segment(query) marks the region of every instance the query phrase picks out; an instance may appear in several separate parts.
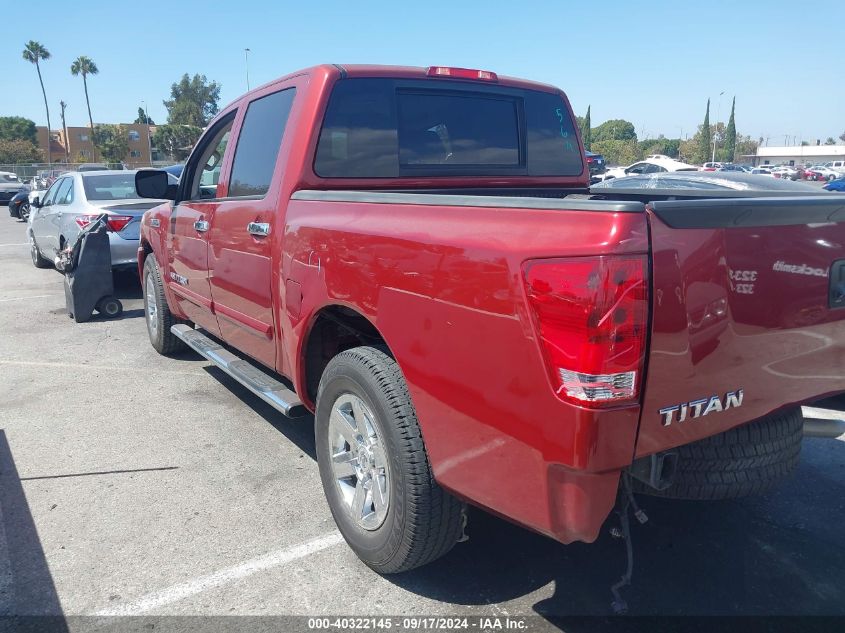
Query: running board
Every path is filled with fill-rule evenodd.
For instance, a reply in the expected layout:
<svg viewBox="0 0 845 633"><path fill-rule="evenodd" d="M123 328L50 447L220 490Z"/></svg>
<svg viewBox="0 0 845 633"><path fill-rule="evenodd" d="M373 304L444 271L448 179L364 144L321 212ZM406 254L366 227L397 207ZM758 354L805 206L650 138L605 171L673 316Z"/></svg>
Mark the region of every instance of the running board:
<svg viewBox="0 0 845 633"><path fill-rule="evenodd" d="M189 347L213 363L231 377L284 415L290 417L299 417L306 414L307 410L294 391L288 389L285 385L251 363L238 357L221 344L214 341L197 330L183 324L178 324L171 327L171 332Z"/></svg>

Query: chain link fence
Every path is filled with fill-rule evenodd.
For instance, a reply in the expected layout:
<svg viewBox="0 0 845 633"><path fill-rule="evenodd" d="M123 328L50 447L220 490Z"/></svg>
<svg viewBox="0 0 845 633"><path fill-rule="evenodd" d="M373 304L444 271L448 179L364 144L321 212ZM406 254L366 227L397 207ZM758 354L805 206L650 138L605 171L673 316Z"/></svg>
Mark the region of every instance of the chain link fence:
<svg viewBox="0 0 845 633"><path fill-rule="evenodd" d="M0 172L8 172L16 174L19 180L23 182L28 182L37 177L45 180L56 177L61 173L77 170L88 165L89 168L95 164L107 169L135 169L151 167L163 167L173 165L173 161L154 161L150 163L76 163L53 163L49 165L45 163L19 164L0 164Z"/></svg>

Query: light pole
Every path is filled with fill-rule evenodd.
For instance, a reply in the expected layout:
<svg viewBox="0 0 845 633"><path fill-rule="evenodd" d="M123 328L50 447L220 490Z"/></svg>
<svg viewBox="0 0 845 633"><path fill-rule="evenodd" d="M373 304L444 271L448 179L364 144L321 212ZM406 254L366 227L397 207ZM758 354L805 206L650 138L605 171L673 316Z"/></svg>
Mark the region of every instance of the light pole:
<svg viewBox="0 0 845 633"><path fill-rule="evenodd" d="M150 121L147 108L147 104L145 100L141 100L144 107L144 113L146 126L147 128L146 132L148 141L148 148L149 164L152 168L152 151L151 140L150 125Z"/></svg>
<svg viewBox="0 0 845 633"><path fill-rule="evenodd" d="M250 89L249 72L249 58L250 48L244 48L245 56L246 80L247 87L247 91L251 90Z"/></svg>
<svg viewBox="0 0 845 633"><path fill-rule="evenodd" d="M716 147L717 143L718 125L718 120L720 116L720 110L721 96L725 93L722 90L719 94L717 109L716 129L713 138L713 150L711 160L711 162L715 162Z"/></svg>

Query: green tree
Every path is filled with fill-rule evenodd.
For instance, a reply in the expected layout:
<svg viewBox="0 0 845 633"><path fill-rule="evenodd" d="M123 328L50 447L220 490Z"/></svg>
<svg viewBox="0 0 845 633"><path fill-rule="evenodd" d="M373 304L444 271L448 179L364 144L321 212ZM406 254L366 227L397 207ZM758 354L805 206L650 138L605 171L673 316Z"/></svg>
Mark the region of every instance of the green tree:
<svg viewBox="0 0 845 633"><path fill-rule="evenodd" d="M586 114L581 125L581 131L583 143L586 150L591 150L592 137L591 122L591 107L589 104Z"/></svg>
<svg viewBox="0 0 845 633"><path fill-rule="evenodd" d="M9 140L25 140L37 145L36 124L31 120L23 117L16 116L0 117L0 139Z"/></svg>
<svg viewBox="0 0 845 633"><path fill-rule="evenodd" d="M712 155L711 152L712 140L711 140L709 116L710 98L707 102L705 118L701 128L699 128L698 150L696 153L696 162L702 163L708 161Z"/></svg>
<svg viewBox="0 0 845 633"><path fill-rule="evenodd" d="M839 137L840 140L844 142L845 142L845 132L843 132Z"/></svg>
<svg viewBox="0 0 845 633"><path fill-rule="evenodd" d="M836 143L835 139L832 137L828 137L825 142L824 145L835 145Z"/></svg>
<svg viewBox="0 0 845 633"><path fill-rule="evenodd" d="M754 140L749 136L738 135L736 145L735 153L740 162L746 162L745 157L751 156L755 154L760 143L759 141Z"/></svg>
<svg viewBox="0 0 845 633"><path fill-rule="evenodd" d="M637 144L635 140L602 140L602 141L592 141L592 151L600 154L604 156L608 165L628 165L636 161L640 158Z"/></svg>
<svg viewBox="0 0 845 633"><path fill-rule="evenodd" d="M181 161L185 159L202 133L202 128L196 126L184 125L175 125L168 124L164 125L158 125L152 139L153 145L167 155L170 161Z"/></svg>
<svg viewBox="0 0 845 633"><path fill-rule="evenodd" d="M177 125L187 125L202 128L217 114L221 86L213 81L209 82L205 75L196 74L191 78L186 72L178 83L171 84L171 99L163 102L168 111L168 124Z"/></svg>
<svg viewBox="0 0 845 633"><path fill-rule="evenodd" d="M50 59L51 53L41 44L31 39L26 45L22 53L23 59L35 65L37 70L38 76L42 91L47 119L47 159L48 165L51 165L50 136L51 125L46 93L40 69L40 61Z"/></svg>
<svg viewBox="0 0 845 633"><path fill-rule="evenodd" d="M25 139L14 139L0 138L0 164L15 164L39 162L43 159L42 152L33 141Z"/></svg>
<svg viewBox="0 0 845 633"><path fill-rule="evenodd" d="M615 120L609 120L596 127L591 130L591 141L593 144L597 142L610 140L625 141L637 141L636 131L633 124L625 120L617 119Z"/></svg>
<svg viewBox="0 0 845 633"><path fill-rule="evenodd" d="M134 123L137 124L145 124L153 126L155 125L154 121L149 117L147 115L143 107L138 107L138 115Z"/></svg>
<svg viewBox="0 0 845 633"><path fill-rule="evenodd" d="M92 138L94 146L94 157L96 161L96 152L99 146L96 141L96 133L93 133L95 129L93 122L87 85L87 75L95 75L99 72L97 67L93 60L86 56L80 56L71 64L71 72L73 76L77 76L81 74L83 78L85 96L89 119L90 127L92 131Z"/></svg>
<svg viewBox="0 0 845 633"><path fill-rule="evenodd" d="M122 162L129 153L128 128L123 125L106 124L95 126L92 138L93 142L100 150L102 158L111 163L115 163Z"/></svg>
<svg viewBox="0 0 845 633"><path fill-rule="evenodd" d="M732 102L731 111L725 134L724 148L727 161L733 162L735 158L736 148L736 137L735 114L735 96Z"/></svg>
<svg viewBox="0 0 845 633"><path fill-rule="evenodd" d="M680 146L681 142L680 139L667 139L661 135L656 139L646 139L638 142L638 150L641 157L654 154L660 154L672 157L678 156Z"/></svg>

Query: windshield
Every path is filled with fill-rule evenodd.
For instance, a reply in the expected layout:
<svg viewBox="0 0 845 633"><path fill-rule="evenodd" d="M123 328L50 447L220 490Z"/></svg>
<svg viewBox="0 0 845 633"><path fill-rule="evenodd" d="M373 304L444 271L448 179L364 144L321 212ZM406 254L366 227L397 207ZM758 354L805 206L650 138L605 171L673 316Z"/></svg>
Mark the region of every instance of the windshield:
<svg viewBox="0 0 845 633"><path fill-rule="evenodd" d="M569 111L561 94L471 83L367 78L341 80L334 88L325 116L314 163L315 172L322 177L353 177L364 178L477 175L577 176L583 171L582 155Z"/></svg>
<svg viewBox="0 0 845 633"><path fill-rule="evenodd" d="M83 181L86 198L93 201L102 200L129 199L139 197L135 188L135 172L129 171L117 174L83 175Z"/></svg>

